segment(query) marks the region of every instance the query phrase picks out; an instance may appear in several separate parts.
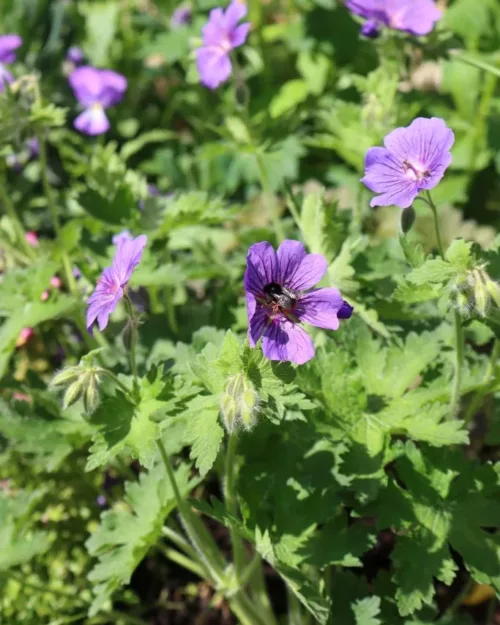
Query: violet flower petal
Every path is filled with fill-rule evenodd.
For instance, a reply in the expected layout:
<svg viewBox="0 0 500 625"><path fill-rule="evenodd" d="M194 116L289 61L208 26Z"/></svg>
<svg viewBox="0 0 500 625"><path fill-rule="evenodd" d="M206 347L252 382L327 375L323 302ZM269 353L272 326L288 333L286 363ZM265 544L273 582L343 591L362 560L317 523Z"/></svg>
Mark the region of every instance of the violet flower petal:
<svg viewBox="0 0 500 625"><path fill-rule="evenodd" d="M96 136L104 133L108 131L110 127L110 123L102 106L97 105L86 109L74 120L73 124L76 129L85 134L92 136Z"/></svg>
<svg viewBox="0 0 500 625"><path fill-rule="evenodd" d="M315 353L315 349L310 337L299 325L287 320L275 320L269 326L265 332L262 343L263 352L265 357L271 360L288 361L301 365L313 358Z"/></svg>
<svg viewBox="0 0 500 625"><path fill-rule="evenodd" d="M22 45L23 41L19 35L15 34L8 34L0 36L0 63L9 64L14 62L16 58L15 52L14 51Z"/></svg>
<svg viewBox="0 0 500 625"><path fill-rule="evenodd" d="M247 268L244 280L246 290L256 295L260 294L266 285L277 281L278 277L278 263L276 253L271 244L267 242L261 242L252 245L249 249L247 256Z"/></svg>
<svg viewBox="0 0 500 625"><path fill-rule="evenodd" d="M332 330L337 330L339 326L338 312L342 309L344 301L339 291L334 288L323 288L312 291L301 297L294 311L294 315L301 321L320 328Z"/></svg>

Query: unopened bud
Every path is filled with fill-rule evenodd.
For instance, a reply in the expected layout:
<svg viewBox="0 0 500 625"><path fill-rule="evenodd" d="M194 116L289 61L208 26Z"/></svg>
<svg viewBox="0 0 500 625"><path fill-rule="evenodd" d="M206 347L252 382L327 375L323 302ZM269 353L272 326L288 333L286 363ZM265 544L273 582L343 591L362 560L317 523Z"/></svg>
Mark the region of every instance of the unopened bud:
<svg viewBox="0 0 500 625"><path fill-rule="evenodd" d="M99 402L98 378L97 375L91 374L87 377L87 384L83 396L83 400L85 411L90 414L94 411Z"/></svg>
<svg viewBox="0 0 500 625"><path fill-rule="evenodd" d="M416 214L413 205L401 211L401 229L403 234L407 234L411 229L416 219Z"/></svg>
<svg viewBox="0 0 500 625"><path fill-rule="evenodd" d="M247 430L251 429L255 421L256 410L258 405L258 394L244 373L238 373L229 378L226 388L221 401L221 411L225 427L229 433L234 433L240 427Z"/></svg>
<svg viewBox="0 0 500 625"><path fill-rule="evenodd" d="M477 312L483 317L486 316L487 307L489 298L488 293L486 286L486 281L481 271L474 271L475 276L474 293L475 304Z"/></svg>
<svg viewBox="0 0 500 625"><path fill-rule="evenodd" d="M55 386L64 385L71 382L77 378L80 371L80 367L69 367L64 369L54 376L54 377L50 383L51 386Z"/></svg>
<svg viewBox="0 0 500 625"><path fill-rule="evenodd" d="M488 280L486 286L489 295L493 300L495 302L496 306L500 308L500 287L496 282L492 280Z"/></svg>
<svg viewBox="0 0 500 625"><path fill-rule="evenodd" d="M63 410L69 407L72 405L78 400L82 393L83 389L83 379L78 379L72 384L68 387L65 393L63 401Z"/></svg>
<svg viewBox="0 0 500 625"><path fill-rule="evenodd" d="M253 387L249 386L242 394L240 400L240 416L243 426L246 430L250 430L254 425L256 413L256 409L258 402L258 396Z"/></svg>
<svg viewBox="0 0 500 625"><path fill-rule="evenodd" d="M237 428L238 416L238 406L234 398L226 391L222 397L221 406L220 406L223 419L224 425L227 431L231 434L235 432Z"/></svg>

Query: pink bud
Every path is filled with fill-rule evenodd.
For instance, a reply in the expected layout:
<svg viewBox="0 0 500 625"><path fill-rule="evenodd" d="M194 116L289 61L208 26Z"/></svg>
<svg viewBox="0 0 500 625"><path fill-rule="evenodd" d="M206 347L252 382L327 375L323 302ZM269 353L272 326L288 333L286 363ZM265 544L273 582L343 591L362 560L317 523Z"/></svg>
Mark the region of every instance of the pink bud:
<svg viewBox="0 0 500 625"><path fill-rule="evenodd" d="M53 287L58 288L58 289L62 287L62 280L57 276L53 276L50 281L50 283Z"/></svg>
<svg viewBox="0 0 500 625"><path fill-rule="evenodd" d="M48 290L44 290L41 295L40 298L42 302L46 301L49 297L49 292Z"/></svg>
<svg viewBox="0 0 500 625"><path fill-rule="evenodd" d="M25 345L30 339L34 334L33 329L29 327L24 327L21 331L16 341L16 347L21 347Z"/></svg>
<svg viewBox="0 0 500 625"><path fill-rule="evenodd" d="M38 237L36 232L32 231L29 231L25 233L25 238L29 245L33 247L38 247L39 245Z"/></svg>

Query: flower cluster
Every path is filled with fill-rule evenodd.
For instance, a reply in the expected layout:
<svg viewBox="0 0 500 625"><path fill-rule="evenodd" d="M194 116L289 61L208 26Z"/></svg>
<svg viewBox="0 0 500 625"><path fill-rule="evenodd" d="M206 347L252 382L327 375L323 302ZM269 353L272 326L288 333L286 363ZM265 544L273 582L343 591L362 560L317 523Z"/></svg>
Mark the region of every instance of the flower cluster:
<svg viewBox="0 0 500 625"><path fill-rule="evenodd" d="M15 50L17 50L23 43L22 38L16 34L9 34L0 36L0 93L4 90L6 84L11 84L14 79L11 73L7 70L6 66L15 62L16 58Z"/></svg>
<svg viewBox="0 0 500 625"><path fill-rule="evenodd" d="M401 208L408 208L422 190L430 190L438 184L452 160L450 150L454 143L454 135L441 118L417 118L407 128L396 128L384 138L384 147L374 147L368 150L365 159L365 175L361 181L372 191L380 194L371 200L371 207L395 205Z"/></svg>
<svg viewBox="0 0 500 625"><path fill-rule="evenodd" d="M114 310L124 295L127 285L135 268L140 261L148 239L144 234L134 238L123 236L117 242L115 255L111 267L106 268L99 279L95 289L88 301L89 306L87 312L87 328L90 329L97 320L99 330L104 330L108 323L110 315Z"/></svg>
<svg viewBox="0 0 500 625"><path fill-rule="evenodd" d="M111 70L103 70L88 66L81 66L74 70L69 77L69 82L76 98L85 110L74 120L74 125L77 130L89 135L99 135L108 131L110 126L105 110L121 101L127 88L127 81L124 76Z"/></svg>
<svg viewBox="0 0 500 625"><path fill-rule="evenodd" d="M346 0L346 6L353 13L367 20L362 27L361 33L368 37L375 37L379 35L381 28L386 27L419 36L428 34L433 30L435 22L441 18L441 12L436 6L434 0Z"/></svg>
<svg viewBox="0 0 500 625"><path fill-rule="evenodd" d="M209 20L203 29L203 45L196 52L197 67L200 75L201 83L211 89L214 89L229 79L232 71L230 53L233 49L242 45L246 40L250 27L250 23L237 24L247 14L247 6L239 0L233 0L224 12L220 7L210 12Z"/></svg>
<svg viewBox="0 0 500 625"><path fill-rule="evenodd" d="M307 254L302 244L292 240L285 240L276 252L269 242L256 243L250 247L247 257L247 266L244 279L249 327L248 335L250 344L253 348L261 337L264 355L271 360L290 361L300 365L313 358L315 351L312 341L300 324L305 323L324 329L337 330L339 326L339 320L349 318L353 309L342 297L336 288L323 288L311 290L324 276L328 266L325 258L318 254Z"/></svg>

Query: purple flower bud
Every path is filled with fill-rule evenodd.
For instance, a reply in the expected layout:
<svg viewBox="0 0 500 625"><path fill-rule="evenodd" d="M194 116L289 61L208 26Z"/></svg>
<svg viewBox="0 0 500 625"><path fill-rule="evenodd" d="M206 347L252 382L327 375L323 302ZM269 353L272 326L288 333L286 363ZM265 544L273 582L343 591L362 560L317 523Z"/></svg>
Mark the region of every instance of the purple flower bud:
<svg viewBox="0 0 500 625"><path fill-rule="evenodd" d="M367 20L362 26L361 31L362 35L368 38L377 38L380 34L380 26L376 20Z"/></svg>
<svg viewBox="0 0 500 625"><path fill-rule="evenodd" d="M197 65L200 76L201 83L211 89L215 89L230 78L232 70L230 55L231 50L242 45L246 40L250 27L248 22L238 25L238 23L247 13L246 4L240 0L233 0L225 11L221 8L214 9L210 12L209 19L202 32L204 45L196 50Z"/></svg>
<svg viewBox="0 0 500 625"><path fill-rule="evenodd" d="M32 137L26 141L27 149L28 147L29 158L32 159L36 159L39 155L39 142L37 138L36 137Z"/></svg>
<svg viewBox="0 0 500 625"><path fill-rule="evenodd" d="M271 360L287 361L302 364L313 358L315 351L312 341L300 324L305 323L318 327L336 331L340 326L339 319L349 317L353 309L344 301L339 291L334 288L310 289L322 279L327 270L327 261L321 254L307 254L302 243L285 239L276 252L268 242L256 243L250 247L247 257L247 266L244 279L249 323L249 343L253 348L261 337L264 356Z"/></svg>
<svg viewBox="0 0 500 625"><path fill-rule="evenodd" d="M84 54L80 47L75 46L71 46L68 50L66 55L66 59L71 62L75 65L80 65L84 59Z"/></svg>
<svg viewBox="0 0 500 625"><path fill-rule="evenodd" d="M178 28L182 26L190 24L192 16L192 11L190 7L186 5L183 6L181 5L174 11L171 17L170 22L170 26L174 29Z"/></svg>

